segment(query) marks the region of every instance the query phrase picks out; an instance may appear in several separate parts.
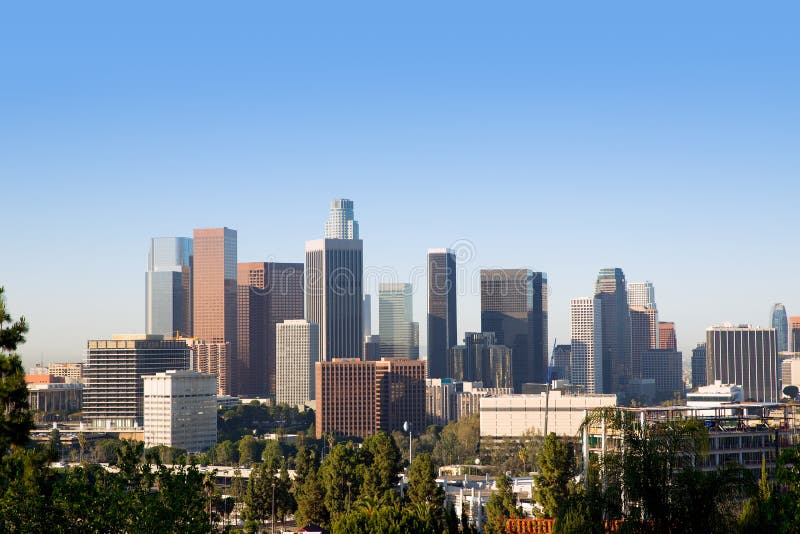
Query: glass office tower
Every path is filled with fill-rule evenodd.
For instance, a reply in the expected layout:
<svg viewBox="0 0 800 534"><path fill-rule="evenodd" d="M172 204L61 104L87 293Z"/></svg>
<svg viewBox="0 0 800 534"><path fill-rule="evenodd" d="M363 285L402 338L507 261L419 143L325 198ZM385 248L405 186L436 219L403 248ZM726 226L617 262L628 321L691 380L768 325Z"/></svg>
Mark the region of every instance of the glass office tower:
<svg viewBox="0 0 800 534"><path fill-rule="evenodd" d="M145 330L147 334L169 337L177 335L188 337L192 335L193 326L192 291L193 239L185 237L160 237L151 239L146 276L146 323Z"/></svg>

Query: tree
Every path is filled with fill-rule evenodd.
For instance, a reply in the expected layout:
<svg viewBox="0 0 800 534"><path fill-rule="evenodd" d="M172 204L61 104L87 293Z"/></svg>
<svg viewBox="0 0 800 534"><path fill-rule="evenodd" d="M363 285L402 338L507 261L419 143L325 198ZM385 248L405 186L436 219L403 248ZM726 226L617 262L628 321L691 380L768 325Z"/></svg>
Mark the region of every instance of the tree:
<svg viewBox="0 0 800 534"><path fill-rule="evenodd" d="M28 391L25 381L25 373L20 358L11 352L16 350L19 344L25 342L25 335L28 331L28 325L23 316L15 322L7 311L3 287L0 287L0 459L13 446L22 447L28 442L29 434L33 427L33 421L28 402Z"/></svg>
<svg viewBox="0 0 800 534"><path fill-rule="evenodd" d="M257 461L260 459L263 446L264 444L251 435L246 435L238 442L239 460L239 464L242 465L248 466L252 463Z"/></svg>
<svg viewBox="0 0 800 534"><path fill-rule="evenodd" d="M409 486L407 494L408 498L411 503L420 504L420 503L429 504L442 509L444 502L444 493L441 487L437 484L436 479L435 470L430 455L426 453L423 453L414 458L409 473Z"/></svg>
<svg viewBox="0 0 800 534"><path fill-rule="evenodd" d="M272 505L273 487L277 485L278 480L273 469L265 464L260 464L251 471L244 500L246 508L246 515L247 519L256 521L260 524L269 518L274 522L274 517L272 517Z"/></svg>
<svg viewBox="0 0 800 534"><path fill-rule="evenodd" d="M79 460L82 464L83 462L85 449L86 449L87 442L85 434L82 431L78 433L77 438L80 453Z"/></svg>
<svg viewBox="0 0 800 534"><path fill-rule="evenodd" d="M558 438L555 433L550 433L547 437L537 460L539 471L535 478L535 484L534 495L537 502L542 508L542 517L555 517L570 493L570 481L575 473L575 463L573 447L571 443L566 443Z"/></svg>
<svg viewBox="0 0 800 534"><path fill-rule="evenodd" d="M522 517L521 513L515 506L515 501L512 489L512 480L505 475L501 475L496 481L496 492L491 495L485 507L487 520L485 530L489 534L503 534L505 531L505 523L507 519Z"/></svg>
<svg viewBox="0 0 800 534"><path fill-rule="evenodd" d="M379 432L365 438L359 451L361 456L360 463L364 467L363 480L361 495L375 499L381 499L389 491L393 491L398 474L402 469L402 460L400 451L392 438L384 432Z"/></svg>
<svg viewBox="0 0 800 534"><path fill-rule="evenodd" d="M301 487L295 493L296 504L297 506L295 517L298 526L303 526L309 524L316 524L321 526L325 526L329 524L329 514L324 504L325 498L325 493L323 487L318 479L316 471L312 470L307 474Z"/></svg>
<svg viewBox="0 0 800 534"><path fill-rule="evenodd" d="M336 520L346 511L343 505L349 499L352 503L358 498L359 490L362 484L359 474L361 470L358 463L358 455L352 443L345 444L339 443L334 446L321 465L318 474L325 492L325 505L331 516L332 520Z"/></svg>

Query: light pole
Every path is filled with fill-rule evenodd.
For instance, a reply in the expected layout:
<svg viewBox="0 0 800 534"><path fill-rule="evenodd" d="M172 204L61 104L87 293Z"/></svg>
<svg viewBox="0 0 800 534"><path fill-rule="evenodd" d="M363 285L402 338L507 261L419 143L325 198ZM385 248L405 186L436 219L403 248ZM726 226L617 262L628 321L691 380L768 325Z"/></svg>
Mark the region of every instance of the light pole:
<svg viewBox="0 0 800 534"><path fill-rule="evenodd" d="M275 482L273 479L272 484L272 501L271 526L271 530L272 534L275 534Z"/></svg>
<svg viewBox="0 0 800 534"><path fill-rule="evenodd" d="M476 458L474 462L474 463L476 466L476 477L478 474L478 469L481 463L480 458Z"/></svg>
<svg viewBox="0 0 800 534"><path fill-rule="evenodd" d="M408 432L409 438L409 475L410 473L410 468L412 460L412 440L411 425L408 421L404 421L403 428L405 432Z"/></svg>

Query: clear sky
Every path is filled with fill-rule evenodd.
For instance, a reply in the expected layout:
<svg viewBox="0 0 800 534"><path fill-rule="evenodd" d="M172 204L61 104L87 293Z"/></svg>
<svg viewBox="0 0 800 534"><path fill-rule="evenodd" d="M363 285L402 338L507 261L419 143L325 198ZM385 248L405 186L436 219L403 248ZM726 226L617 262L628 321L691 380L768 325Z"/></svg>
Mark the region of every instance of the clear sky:
<svg viewBox="0 0 800 534"><path fill-rule="evenodd" d="M424 264L426 249L461 243L475 253L461 266L470 281L481 266L526 267L547 272L551 286L550 334L567 343L569 298L590 295L599 268L622 266L629 281L653 280L662 320L675 320L680 348L688 352L713 322L732 321L767 325L772 302L784 302L790 315L800 313L794 204L800 196L800 46L797 2L316 2L6 2L0 8L0 284L6 286L10 311L27 316L32 328L22 354L26 363L82 359L86 339L144 330L144 275L149 237L190 234L194 227L228 226L238 230L239 260L303 260L304 240L321 237L331 197L354 199L373 289L376 279L419 280L414 307L425 340ZM463 284L459 301L459 331L480 329L479 298L474 284Z"/></svg>

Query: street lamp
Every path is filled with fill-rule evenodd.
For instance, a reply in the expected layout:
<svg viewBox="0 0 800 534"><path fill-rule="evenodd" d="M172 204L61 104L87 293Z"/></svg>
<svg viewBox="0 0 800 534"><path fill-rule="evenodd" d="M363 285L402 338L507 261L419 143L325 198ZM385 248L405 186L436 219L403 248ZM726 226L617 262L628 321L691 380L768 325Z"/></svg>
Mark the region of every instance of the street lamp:
<svg viewBox="0 0 800 534"><path fill-rule="evenodd" d="M478 474L478 469L481 463L480 458L476 458L474 462L474 463L476 466L476 477Z"/></svg>

